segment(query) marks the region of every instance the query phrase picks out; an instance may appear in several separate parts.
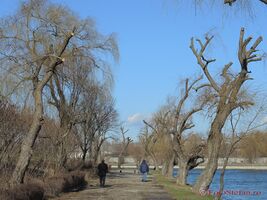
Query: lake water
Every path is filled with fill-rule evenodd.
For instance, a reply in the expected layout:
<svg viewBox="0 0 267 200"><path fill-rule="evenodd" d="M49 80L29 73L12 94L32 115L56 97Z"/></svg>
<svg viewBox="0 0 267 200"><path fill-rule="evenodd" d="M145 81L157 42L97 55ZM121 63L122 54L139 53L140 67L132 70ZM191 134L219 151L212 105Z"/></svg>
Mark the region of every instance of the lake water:
<svg viewBox="0 0 267 200"><path fill-rule="evenodd" d="M225 177L224 176L225 184L223 198L225 200L267 200L267 170L226 170ZM217 170L214 178L210 188L210 193L214 194L215 192L219 190L219 184L220 170ZM188 181L189 184L193 184L201 173L202 169L194 169L189 172ZM175 168L173 174L175 178L179 170Z"/></svg>

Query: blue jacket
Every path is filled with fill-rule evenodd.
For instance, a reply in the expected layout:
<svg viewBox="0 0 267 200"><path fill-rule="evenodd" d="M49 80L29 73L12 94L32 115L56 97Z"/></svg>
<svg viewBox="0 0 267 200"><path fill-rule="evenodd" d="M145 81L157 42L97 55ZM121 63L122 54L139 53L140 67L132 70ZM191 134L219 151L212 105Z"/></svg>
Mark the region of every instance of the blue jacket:
<svg viewBox="0 0 267 200"><path fill-rule="evenodd" d="M149 172L149 168L146 162L142 162L140 166L140 172L143 173Z"/></svg>

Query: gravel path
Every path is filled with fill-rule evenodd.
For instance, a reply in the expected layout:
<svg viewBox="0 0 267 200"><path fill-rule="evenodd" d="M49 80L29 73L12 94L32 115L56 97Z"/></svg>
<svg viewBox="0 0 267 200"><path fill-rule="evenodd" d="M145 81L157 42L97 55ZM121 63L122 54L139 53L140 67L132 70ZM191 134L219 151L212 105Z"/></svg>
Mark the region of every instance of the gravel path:
<svg viewBox="0 0 267 200"><path fill-rule="evenodd" d="M122 173L116 172L112 172L107 175L106 181L106 186L100 189L99 184L96 180L89 182L87 188L81 191L77 192L73 192L66 194L55 200L115 200L174 200L169 195L163 188L163 187L157 184L152 176L148 176L148 182L140 182L140 175L133 174L128 172Z"/></svg>

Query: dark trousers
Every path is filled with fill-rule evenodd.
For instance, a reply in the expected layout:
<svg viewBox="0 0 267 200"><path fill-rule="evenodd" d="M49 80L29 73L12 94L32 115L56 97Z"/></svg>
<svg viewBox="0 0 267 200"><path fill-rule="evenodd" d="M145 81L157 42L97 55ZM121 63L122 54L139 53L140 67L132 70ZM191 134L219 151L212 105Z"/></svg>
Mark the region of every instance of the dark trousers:
<svg viewBox="0 0 267 200"><path fill-rule="evenodd" d="M104 186L105 184L105 182L106 176L99 176L100 182L100 186Z"/></svg>

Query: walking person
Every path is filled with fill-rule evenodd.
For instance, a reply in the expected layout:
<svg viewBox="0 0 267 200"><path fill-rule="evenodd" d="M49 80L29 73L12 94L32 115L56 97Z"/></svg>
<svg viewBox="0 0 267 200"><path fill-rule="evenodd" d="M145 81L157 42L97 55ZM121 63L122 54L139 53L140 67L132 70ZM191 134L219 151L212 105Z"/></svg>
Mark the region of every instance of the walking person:
<svg viewBox="0 0 267 200"><path fill-rule="evenodd" d="M106 173L108 173L108 166L103 159L102 161L98 166L98 174L100 182L100 187L104 187L105 185Z"/></svg>
<svg viewBox="0 0 267 200"><path fill-rule="evenodd" d="M149 167L146 161L147 160L143 160L140 166L140 169L139 169L142 175L142 182L146 182L147 180L147 175L149 171Z"/></svg>

